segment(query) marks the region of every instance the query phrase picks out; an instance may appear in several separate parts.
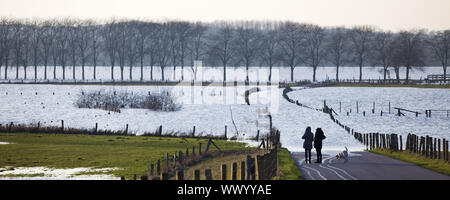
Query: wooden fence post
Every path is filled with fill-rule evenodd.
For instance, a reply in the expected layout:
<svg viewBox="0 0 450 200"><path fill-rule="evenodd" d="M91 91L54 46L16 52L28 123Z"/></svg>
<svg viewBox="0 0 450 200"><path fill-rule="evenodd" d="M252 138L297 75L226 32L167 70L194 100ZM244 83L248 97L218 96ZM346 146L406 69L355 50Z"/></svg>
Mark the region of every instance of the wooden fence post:
<svg viewBox="0 0 450 200"><path fill-rule="evenodd" d="M166 172L162 172L164 173L161 173L160 178L160 180L168 180L168 174Z"/></svg>
<svg viewBox="0 0 450 200"><path fill-rule="evenodd" d="M161 164L159 159L157 162L157 175L160 175L161 171Z"/></svg>
<svg viewBox="0 0 450 200"><path fill-rule="evenodd" d="M440 161L441 157L441 141L442 140L438 139L438 158Z"/></svg>
<svg viewBox="0 0 450 200"><path fill-rule="evenodd" d="M176 175L176 180L184 180L184 172L181 168L180 170L177 170Z"/></svg>
<svg viewBox="0 0 450 200"><path fill-rule="evenodd" d="M433 158L436 159L437 157L437 140L438 139L434 138L433 151Z"/></svg>
<svg viewBox="0 0 450 200"><path fill-rule="evenodd" d="M149 173L149 177L153 177L154 173L154 164L151 164L150 167Z"/></svg>
<svg viewBox="0 0 450 200"><path fill-rule="evenodd" d="M260 129L259 131L259 129L257 130L256 141L260 140L259 139Z"/></svg>
<svg viewBox="0 0 450 200"><path fill-rule="evenodd" d="M212 180L212 176L211 169L205 169L205 179L208 180Z"/></svg>
<svg viewBox="0 0 450 200"><path fill-rule="evenodd" d="M61 129L63 133L64 131L64 120L61 120Z"/></svg>
<svg viewBox="0 0 450 200"><path fill-rule="evenodd" d="M403 151L403 146L402 139L402 135L398 136L400 137L400 146L399 150L402 151Z"/></svg>
<svg viewBox="0 0 450 200"><path fill-rule="evenodd" d="M126 124L126 128L125 132L126 136L128 133L128 124Z"/></svg>
<svg viewBox="0 0 450 200"><path fill-rule="evenodd" d="M158 131L158 135L161 136L162 134L162 126L161 124Z"/></svg>
<svg viewBox="0 0 450 200"><path fill-rule="evenodd" d="M245 175L246 170L246 168L245 170L246 165L245 161L241 161L240 177L240 180L245 180L245 176L246 174Z"/></svg>
<svg viewBox="0 0 450 200"><path fill-rule="evenodd" d="M194 169L194 180L200 180L200 170L196 169L195 171Z"/></svg>
<svg viewBox="0 0 450 200"><path fill-rule="evenodd" d="M227 125L225 125L224 136L225 139L227 139Z"/></svg>
<svg viewBox="0 0 450 200"><path fill-rule="evenodd" d="M445 141L445 155L446 155L445 159L448 163L448 141Z"/></svg>
<svg viewBox="0 0 450 200"><path fill-rule="evenodd" d="M233 162L232 165L231 180L237 180L237 163L235 162Z"/></svg>
<svg viewBox="0 0 450 200"><path fill-rule="evenodd" d="M227 165L226 164L222 164L221 169L221 180L227 180Z"/></svg>
<svg viewBox="0 0 450 200"><path fill-rule="evenodd" d="M165 169L168 170L169 168L169 154L170 153L166 152L166 164Z"/></svg>
<svg viewBox="0 0 450 200"><path fill-rule="evenodd" d="M197 127L193 126L192 137L195 137L195 132L196 128Z"/></svg>

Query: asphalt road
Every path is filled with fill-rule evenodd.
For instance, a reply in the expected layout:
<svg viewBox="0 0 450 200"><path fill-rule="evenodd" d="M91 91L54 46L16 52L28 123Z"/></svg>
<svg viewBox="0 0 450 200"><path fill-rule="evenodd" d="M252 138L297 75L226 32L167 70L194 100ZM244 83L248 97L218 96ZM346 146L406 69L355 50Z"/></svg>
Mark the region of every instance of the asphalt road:
<svg viewBox="0 0 450 200"><path fill-rule="evenodd" d="M309 180L450 180L450 176L444 175L416 165L393 159L389 157L367 152L351 152L347 163L344 163L344 160L336 160L335 155L337 154L323 154L323 159L322 164L314 163L316 156L313 149L312 158L312 163L305 164L304 159L304 152L296 152L292 153L292 156L296 162L304 177Z"/></svg>

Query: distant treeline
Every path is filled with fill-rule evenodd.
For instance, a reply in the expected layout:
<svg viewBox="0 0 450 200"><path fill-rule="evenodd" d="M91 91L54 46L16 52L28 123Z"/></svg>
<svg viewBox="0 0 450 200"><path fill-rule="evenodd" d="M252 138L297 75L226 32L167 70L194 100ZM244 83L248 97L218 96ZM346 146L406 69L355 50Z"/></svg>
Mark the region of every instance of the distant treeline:
<svg viewBox="0 0 450 200"><path fill-rule="evenodd" d="M7 78L8 66L16 66L18 79L19 68L35 67L34 79L37 79L37 66L45 66L44 76L47 80L47 67L61 67L64 73L66 66L72 66L75 78L75 66L82 68L82 79L85 80L84 66L94 66L94 80L96 66L101 65L111 66L111 72L118 66L121 70L121 77L116 77L111 73L111 79L124 79L123 71L125 66L141 68L141 76L133 78L143 80L143 67L151 67L151 80L153 80L153 67L159 67L163 71L165 67L181 68L188 67L195 73L194 61L202 60L205 65L226 68L232 66L246 66L248 79L248 66L268 66L270 70L269 77L271 81L271 70L273 66L288 66L291 70L291 81L294 80L294 68L300 65L313 67L313 81L316 81L316 68L325 65L336 66L336 80L339 80L339 66L358 66L360 70L359 80L362 80L363 72L362 66L383 66L385 80L387 70L391 68L396 72L396 78L399 79L399 68L406 67L406 80L409 80L409 72L412 67L419 67L437 63L442 66L445 75L450 51L450 30L440 31L412 30L397 32L383 31L371 26L356 26L351 28L339 27L321 27L317 25L283 21L225 21L209 23L180 21L149 21L114 19L101 22L93 20L65 19L39 20L16 19L3 17L0 21L0 68L0 77ZM226 69L222 75L226 81ZM56 79L56 69L52 75ZM164 81L164 72L160 78ZM26 69L23 74L26 80ZM63 72L63 79L67 78ZM182 73L181 80L185 79Z"/></svg>

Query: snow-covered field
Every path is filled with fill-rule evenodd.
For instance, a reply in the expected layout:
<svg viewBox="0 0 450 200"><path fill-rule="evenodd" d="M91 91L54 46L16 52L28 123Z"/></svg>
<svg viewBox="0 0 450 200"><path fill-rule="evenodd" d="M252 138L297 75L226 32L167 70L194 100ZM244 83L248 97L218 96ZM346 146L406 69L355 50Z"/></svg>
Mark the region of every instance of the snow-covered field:
<svg viewBox="0 0 450 200"><path fill-rule="evenodd" d="M244 97L245 86L231 87L199 87L195 88L194 98L183 96L191 86L164 87L154 86L93 86L45 85L8 85L2 84L0 88L0 123L5 124L11 122L18 124L27 124L40 122L44 126L60 126L62 119L66 127L83 128L94 128L97 121L99 129L114 130L123 130L129 123L129 131L139 135L145 132L152 132L163 124L163 132L177 131L190 132L195 125L197 134L206 134L223 135L225 126L228 126L228 137L235 136L237 128L241 138L254 137L259 129L263 135L268 132L269 120L266 114L269 110L273 117L273 125L281 130L281 143L292 151L302 150L302 143L301 136L308 125L314 130L319 127L323 129L327 138L324 142L324 150L342 150L346 145L351 150L360 150L364 147L337 125L331 122L328 115L287 102L281 96L282 90L277 88L262 88L262 91L250 95L250 106L245 104ZM422 112L426 109L450 109L450 93L448 89L390 88L353 88L321 88L298 90L289 93L289 97L311 107L321 108L324 100L339 113L339 102L342 102L342 111L336 118L357 131L366 133L371 132L407 134L412 133L450 139L450 119L445 115L435 115L431 118L426 118L423 114L416 118L412 113L402 117L395 116L393 106ZM162 112L143 109L123 109L120 113L110 112L98 109L81 109L73 105L81 91L95 91L100 90L108 90L125 91L144 94L170 89L178 97L178 101L183 104L181 110L173 112ZM373 100L376 104L376 114L371 113ZM356 101L358 101L360 113L356 114ZM391 104L391 114L387 114L389 100ZM351 115L346 117L346 112L352 107ZM384 115L380 117L380 108L384 111ZM236 124L236 129L233 124L231 114ZM362 117L362 111L366 111L366 116Z"/></svg>
<svg viewBox="0 0 450 200"><path fill-rule="evenodd" d="M197 80L203 76L203 80L208 81L223 81L223 67L203 67L202 70L198 68L197 76ZM410 73L410 79L424 79L429 74L442 74L442 67L427 67L422 69L414 68ZM269 72L269 67L250 67L249 72L249 77L250 81L267 81ZM244 81L246 77L245 67L227 67L227 81ZM335 78L336 67L327 66L317 68L317 80L321 81ZM294 69L294 80L312 80L312 67L300 66ZM359 79L359 67L340 67L339 79ZM363 67L363 79L383 79L382 67ZM273 67L273 79L283 81L290 81L290 67ZM107 81L111 80L111 67L107 66L98 66L96 70L96 77L98 81ZM191 67L185 67L183 71L184 76L184 80L192 80L194 76L193 71ZM164 70L165 80L174 80L173 71L173 67L166 67ZM85 67L85 80L93 80L94 67ZM133 80L140 80L140 67L132 67L132 76ZM160 67L153 67L153 80L161 80L161 71ZM8 67L8 79L13 80L16 78L16 67ZM65 70L65 76L66 80L73 80L73 68L69 66ZM143 80L150 80L150 67L146 66L143 70ZM27 67L27 79L34 80L34 67ZM82 69L78 65L75 69L76 73L75 80L82 80ZM44 66L39 66L37 72L37 79L44 79ZM121 80L120 67L114 67L114 80ZM47 66L47 78L53 81L53 66ZM56 79L61 80L63 71L62 67L56 66ZM130 80L130 72L129 67L124 67L124 80ZM175 80L181 80L181 67L177 67L175 74ZM19 79L24 79L24 68L19 66ZM405 78L405 68L400 68L400 78ZM4 66L0 68L0 79L4 79ZM388 78L395 78L395 74L392 69L388 74Z"/></svg>
<svg viewBox="0 0 450 200"><path fill-rule="evenodd" d="M440 110L450 110L450 89L410 88L364 88L348 87L334 88L321 88L298 90L289 93L289 97L311 107L318 108L322 108L325 100L328 106L332 107L338 114L335 118L356 131L364 133L394 133L403 135L403 139L409 133L413 133L419 135L429 135L434 137L450 139L450 118L446 112L434 113L431 118L427 118L424 113L425 109ZM423 113L416 117L414 113L403 112L406 116L397 117L397 111L394 107L402 108ZM359 113L356 113L356 103L358 100ZM375 102L375 113L372 115L373 102ZM391 105L391 114L389 114L389 101ZM341 112L338 111L341 104ZM383 116L379 116L383 110ZM367 113L363 117L363 111ZM347 115L351 108L352 112Z"/></svg>
<svg viewBox="0 0 450 200"><path fill-rule="evenodd" d="M9 179L18 180L79 180L116 180L121 178L116 177L106 174L101 173L107 173L116 170L115 168L99 168L101 169L83 168L61 169L42 167L21 167L13 168L9 167L0 168L0 180L11 180ZM80 175L80 173L87 173L87 172L91 173L95 172L100 174L94 175Z"/></svg>

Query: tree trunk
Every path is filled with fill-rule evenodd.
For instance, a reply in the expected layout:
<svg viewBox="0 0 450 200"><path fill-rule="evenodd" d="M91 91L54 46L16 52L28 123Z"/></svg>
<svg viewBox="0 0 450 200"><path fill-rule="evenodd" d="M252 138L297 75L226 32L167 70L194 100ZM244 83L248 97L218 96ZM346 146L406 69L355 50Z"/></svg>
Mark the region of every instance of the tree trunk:
<svg viewBox="0 0 450 200"><path fill-rule="evenodd" d="M16 69L16 80L20 79L19 78L18 74L19 76L19 67L17 64Z"/></svg>
<svg viewBox="0 0 450 200"><path fill-rule="evenodd" d="M363 81L362 80L362 65L361 63L359 68L360 68L359 78L359 82Z"/></svg>
<svg viewBox="0 0 450 200"><path fill-rule="evenodd" d="M269 68L269 76L268 79L270 83L272 76L272 65L270 65Z"/></svg>
<svg viewBox="0 0 450 200"><path fill-rule="evenodd" d="M63 64L62 68L63 72L63 80L65 80L65 66Z"/></svg>
<svg viewBox="0 0 450 200"><path fill-rule="evenodd" d="M291 66L291 82L295 81L294 80L294 76L293 71L294 73L294 68L295 67Z"/></svg>
<svg viewBox="0 0 450 200"><path fill-rule="evenodd" d="M114 64L112 64L111 69L111 80L114 80Z"/></svg>
<svg viewBox="0 0 450 200"><path fill-rule="evenodd" d="M55 77L52 79L56 80L56 65L54 65L53 73L53 77Z"/></svg>
<svg viewBox="0 0 450 200"><path fill-rule="evenodd" d="M141 57L141 66L140 77L141 75L140 80L143 81L143 60Z"/></svg>
<svg viewBox="0 0 450 200"><path fill-rule="evenodd" d="M27 66L24 66L24 78L26 81L27 77Z"/></svg>
<svg viewBox="0 0 450 200"><path fill-rule="evenodd" d="M223 82L226 82L226 64L224 64L223 67Z"/></svg>
<svg viewBox="0 0 450 200"><path fill-rule="evenodd" d="M445 62L443 68L444 76L444 80L445 84L446 82L447 76L446 78L447 72L446 74L447 68L447 62Z"/></svg>
<svg viewBox="0 0 450 200"><path fill-rule="evenodd" d="M339 82L339 65L336 65L336 81Z"/></svg>
<svg viewBox="0 0 450 200"><path fill-rule="evenodd" d="M317 66L313 66L313 82L317 81L316 80L316 72Z"/></svg>
<svg viewBox="0 0 450 200"><path fill-rule="evenodd" d="M150 73L150 80L153 80L153 66L151 66Z"/></svg>
<svg viewBox="0 0 450 200"><path fill-rule="evenodd" d="M246 82L249 82L249 67L247 63L246 66Z"/></svg>
<svg viewBox="0 0 450 200"><path fill-rule="evenodd" d="M164 67L163 66L159 67L161 68L161 75L163 81L164 79Z"/></svg>
<svg viewBox="0 0 450 200"><path fill-rule="evenodd" d="M35 80L37 80L37 65L34 66L35 72Z"/></svg>
<svg viewBox="0 0 450 200"><path fill-rule="evenodd" d="M75 72L76 74L75 69L75 65L72 66L73 68L72 72L73 70L73 80L77 79L76 78Z"/></svg>
<svg viewBox="0 0 450 200"><path fill-rule="evenodd" d="M132 65L130 65L130 76L129 74L130 78L130 82L132 79Z"/></svg>
<svg viewBox="0 0 450 200"><path fill-rule="evenodd" d="M121 79L123 82L123 74L124 66L120 66L121 74Z"/></svg>
<svg viewBox="0 0 450 200"><path fill-rule="evenodd" d="M409 81L409 72L410 66L406 66L406 73L405 82L408 83Z"/></svg>

